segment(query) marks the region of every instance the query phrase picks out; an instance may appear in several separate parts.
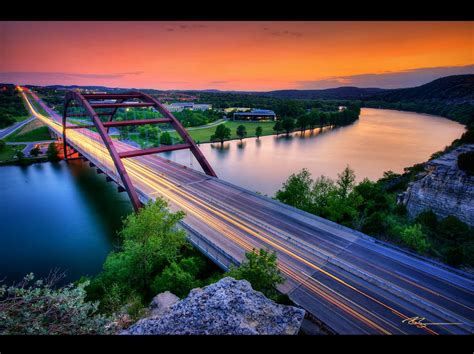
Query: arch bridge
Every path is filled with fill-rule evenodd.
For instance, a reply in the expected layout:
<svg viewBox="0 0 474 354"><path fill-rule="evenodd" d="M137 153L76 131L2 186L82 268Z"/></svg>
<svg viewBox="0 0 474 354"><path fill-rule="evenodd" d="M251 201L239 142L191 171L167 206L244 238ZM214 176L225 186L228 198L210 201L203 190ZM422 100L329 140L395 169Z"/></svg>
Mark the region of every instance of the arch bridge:
<svg viewBox="0 0 474 354"><path fill-rule="evenodd" d="M138 195L121 159L184 149L189 149L199 163L204 172L208 175L217 177L215 172L192 138L179 121L155 98L142 92L133 92L114 94L85 94L75 90L66 92L62 120L62 132L64 156L68 159L67 142L67 129L82 129L95 128L108 151L135 210L138 210L141 205ZM157 147L132 151L118 152L109 134L109 128L116 127L148 125L154 124L170 124L183 140L182 144ZM160 113L164 118L114 121L118 108L139 108L141 107L149 107ZM89 116L93 124L87 125L67 124L67 117L83 117ZM81 114L74 113L68 114L68 110L74 102L86 112Z"/></svg>

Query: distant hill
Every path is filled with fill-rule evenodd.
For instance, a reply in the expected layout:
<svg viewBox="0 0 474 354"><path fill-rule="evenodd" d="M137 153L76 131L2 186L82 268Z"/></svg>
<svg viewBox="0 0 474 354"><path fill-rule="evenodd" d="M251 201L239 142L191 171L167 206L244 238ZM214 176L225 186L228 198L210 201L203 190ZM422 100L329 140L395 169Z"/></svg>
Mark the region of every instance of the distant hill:
<svg viewBox="0 0 474 354"><path fill-rule="evenodd" d="M409 88L388 90L371 96L362 100L362 106L366 107L394 109L421 113L425 113L442 116L463 123L467 122L474 117L474 75L456 75L438 79L426 84L417 87Z"/></svg>
<svg viewBox="0 0 474 354"><path fill-rule="evenodd" d="M363 99L378 93L386 91L386 90L378 88L369 88L347 87L339 87L337 88L314 90L279 90L260 93L252 93L259 95L285 99L324 99L347 100L358 100Z"/></svg>
<svg viewBox="0 0 474 354"><path fill-rule="evenodd" d="M474 75L455 75L441 78L417 87L409 88L386 90L368 97L369 100L380 100L388 102L411 101L441 100L451 104L456 103L474 103Z"/></svg>

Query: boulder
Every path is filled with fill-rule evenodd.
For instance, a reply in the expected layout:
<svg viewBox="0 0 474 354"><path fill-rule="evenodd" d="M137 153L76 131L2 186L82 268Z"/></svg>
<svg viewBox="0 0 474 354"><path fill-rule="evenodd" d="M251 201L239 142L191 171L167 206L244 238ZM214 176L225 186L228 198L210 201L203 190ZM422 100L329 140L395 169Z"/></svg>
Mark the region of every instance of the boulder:
<svg viewBox="0 0 474 354"><path fill-rule="evenodd" d="M267 298L260 292L253 290L249 282L245 280L236 280L230 277L226 277L215 283L205 287L193 289L186 298L172 305L158 317L149 317L142 319L121 333L131 335L215 335L252 335L256 334L275 335L293 335L298 333L305 314L304 310L296 307L277 304Z"/></svg>
<svg viewBox="0 0 474 354"><path fill-rule="evenodd" d="M168 291L161 293L154 297L149 307L150 311L150 317L156 317L160 316L168 310L171 306L180 301L180 298Z"/></svg>

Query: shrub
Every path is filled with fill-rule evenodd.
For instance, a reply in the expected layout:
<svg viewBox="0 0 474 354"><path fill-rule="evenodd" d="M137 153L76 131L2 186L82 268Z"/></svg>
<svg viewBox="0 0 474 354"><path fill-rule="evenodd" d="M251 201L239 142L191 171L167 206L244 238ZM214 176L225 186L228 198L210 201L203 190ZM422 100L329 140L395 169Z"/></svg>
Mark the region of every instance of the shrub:
<svg viewBox="0 0 474 354"><path fill-rule="evenodd" d="M245 254L247 260L238 267L232 267L227 275L237 279L244 279L250 282L254 290L260 291L268 297L274 299L278 297L278 293L276 289L276 285L283 283L284 279L281 275L277 265L277 257L275 252L270 253L262 249L257 253L255 249L253 251Z"/></svg>
<svg viewBox="0 0 474 354"><path fill-rule="evenodd" d="M59 161L58 151L55 143L53 142L54 143L50 143L47 150L47 154L48 160L53 162L58 161Z"/></svg>
<svg viewBox="0 0 474 354"><path fill-rule="evenodd" d="M85 302L86 293L84 288L88 285L87 281L75 285L71 284L55 289L54 284L61 278L55 274L46 279L34 281L34 275L30 272L19 284L8 287L4 284L0 288L0 333L11 335L26 334L39 335L50 334L54 335L75 334L106 334L114 331L114 327L109 325L113 319L97 314L99 303Z"/></svg>
<svg viewBox="0 0 474 354"><path fill-rule="evenodd" d="M429 248L429 244L425 234L423 233L422 228L420 224L416 224L411 226L408 226L401 231L401 237L402 241L406 243L409 247L414 249L419 252L425 252Z"/></svg>
<svg viewBox="0 0 474 354"><path fill-rule="evenodd" d="M462 170L469 174L474 174L474 151L470 151L472 152L461 153L458 157L458 167Z"/></svg>

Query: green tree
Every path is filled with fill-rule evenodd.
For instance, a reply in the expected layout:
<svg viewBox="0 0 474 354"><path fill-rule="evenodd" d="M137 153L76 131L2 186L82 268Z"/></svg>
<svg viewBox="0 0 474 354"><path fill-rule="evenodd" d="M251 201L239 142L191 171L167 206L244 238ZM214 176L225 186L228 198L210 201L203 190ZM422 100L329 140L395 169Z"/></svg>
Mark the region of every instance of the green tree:
<svg viewBox="0 0 474 354"><path fill-rule="evenodd" d="M274 123L273 129L277 135L278 137L278 133L279 134L283 131L282 122L281 120L276 120L275 125Z"/></svg>
<svg viewBox="0 0 474 354"><path fill-rule="evenodd" d="M139 138L140 137L144 139L146 138L147 132L148 131L146 126L139 126L137 129L139 134Z"/></svg>
<svg viewBox="0 0 474 354"><path fill-rule="evenodd" d="M275 298L278 294L276 289L277 285L284 282L284 278L282 277L277 265L277 257L275 252L270 253L261 248L258 253L254 250L245 254L246 258L245 262L241 263L239 267L232 267L227 275L239 280L240 279L244 279L250 282L254 290L260 291L269 298Z"/></svg>
<svg viewBox="0 0 474 354"><path fill-rule="evenodd" d="M236 134L240 139L242 142L242 139L246 137L247 135L246 127L244 125L240 125L237 127Z"/></svg>
<svg viewBox="0 0 474 354"><path fill-rule="evenodd" d="M160 144L165 145L172 145L172 138L170 134L169 133L165 131L160 136Z"/></svg>
<svg viewBox="0 0 474 354"><path fill-rule="evenodd" d="M71 335L94 334L110 334L117 330L110 324L113 319L98 314L98 302L85 302L86 293L85 288L89 282L82 282L76 285L71 284L58 288L53 287L60 278L55 274L46 279L34 280L34 275L30 272L20 283L8 287L4 285L0 286L0 334L7 335Z"/></svg>
<svg viewBox="0 0 474 354"><path fill-rule="evenodd" d="M317 215L323 215L328 205L329 198L336 193L336 187L334 181L326 176L322 175L315 180L311 189L311 207L307 211L311 212Z"/></svg>
<svg viewBox="0 0 474 354"><path fill-rule="evenodd" d="M56 144L53 142L48 145L47 154L48 160L54 162L59 160L58 152Z"/></svg>
<svg viewBox="0 0 474 354"><path fill-rule="evenodd" d="M148 135L151 140L158 140L159 135L160 132L158 128L157 127L153 127L151 126L148 130Z"/></svg>
<svg viewBox="0 0 474 354"><path fill-rule="evenodd" d="M410 247L421 253L425 252L429 247L429 243L426 236L423 232L421 224L415 224L411 226L408 226L401 231L401 237L402 241Z"/></svg>
<svg viewBox="0 0 474 354"><path fill-rule="evenodd" d="M336 182L339 188L338 190L341 197L343 198L347 198L347 197L352 190L354 186L355 182L355 174L353 170L348 166L346 166L346 168L341 172L343 173L338 174L338 178Z"/></svg>
<svg viewBox="0 0 474 354"><path fill-rule="evenodd" d="M441 252L446 262L451 265L457 266L465 262L465 256L467 256L465 246L468 246L474 239L474 229L454 216L449 216L439 221L436 228L432 234L432 238L436 241L441 248Z"/></svg>
<svg viewBox="0 0 474 354"><path fill-rule="evenodd" d="M319 126L319 114L318 110L314 109L312 109L309 114L308 119L308 124L310 129L313 130L318 124Z"/></svg>
<svg viewBox="0 0 474 354"><path fill-rule="evenodd" d="M0 140L0 151L1 151L5 148L6 144L7 143L3 140Z"/></svg>
<svg viewBox="0 0 474 354"><path fill-rule="evenodd" d="M25 155L22 150L16 150L15 155L15 156L19 162L23 162L25 159Z"/></svg>
<svg viewBox="0 0 474 354"><path fill-rule="evenodd" d="M155 278L152 287L155 293L160 293L166 291L170 291L179 297L182 298L188 295L189 291L194 288L200 286L201 282L196 279L199 273L204 266L204 262L202 258L195 257L183 258L178 262L173 262L163 270L163 272Z"/></svg>
<svg viewBox="0 0 474 354"><path fill-rule="evenodd" d="M30 155L36 157L40 154L40 149L37 147L35 147L30 150Z"/></svg>
<svg viewBox="0 0 474 354"><path fill-rule="evenodd" d="M293 130L295 126L294 121L292 118L284 118L282 122L282 128L286 133L286 135L290 135L288 134Z"/></svg>
<svg viewBox="0 0 474 354"><path fill-rule="evenodd" d="M120 288L121 298L126 299L134 295L138 295L144 298L152 297L151 284L154 278L167 266L173 262L177 261L180 254L180 250L188 245L185 239L185 232L177 228L176 224L185 216L182 211L174 213L169 212L167 202L159 197L155 202L150 202L136 213L132 213L124 219L122 230L118 233L123 243L120 251L110 252L104 264L102 273L92 281L91 293L96 293L95 298L107 292L115 282Z"/></svg>
<svg viewBox="0 0 474 354"><path fill-rule="evenodd" d="M300 130L303 134L304 133L309 124L310 119L308 114L305 114L301 115L297 118L296 125Z"/></svg>
<svg viewBox="0 0 474 354"><path fill-rule="evenodd" d="M280 190L277 191L275 195L276 199L284 203L309 212L312 210L311 199L311 190L313 182L310 172L306 169L302 169L299 173L290 175L290 177L285 182Z"/></svg>
<svg viewBox="0 0 474 354"><path fill-rule="evenodd" d="M226 127L225 124L221 124L217 126L215 132L211 137L211 141L220 141L222 145L224 141L230 139L231 135L231 131L230 128Z"/></svg>
<svg viewBox="0 0 474 354"><path fill-rule="evenodd" d="M261 135L262 137L263 130L261 126L257 126L255 132L255 134L257 138L258 140ZM1 150L1 146L0 148Z"/></svg>

